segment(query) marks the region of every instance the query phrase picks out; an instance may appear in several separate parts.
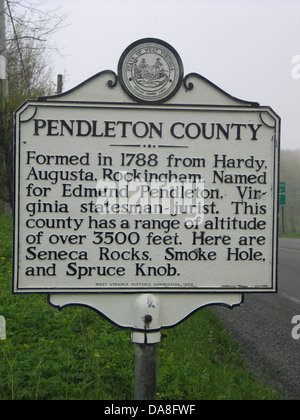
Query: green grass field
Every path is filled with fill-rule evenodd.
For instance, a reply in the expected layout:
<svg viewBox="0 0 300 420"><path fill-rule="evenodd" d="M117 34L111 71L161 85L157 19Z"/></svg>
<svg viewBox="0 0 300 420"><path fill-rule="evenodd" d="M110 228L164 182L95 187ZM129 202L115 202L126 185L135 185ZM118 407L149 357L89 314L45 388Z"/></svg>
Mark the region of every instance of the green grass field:
<svg viewBox="0 0 300 420"><path fill-rule="evenodd" d="M0 400L133 400L134 382L134 346L130 340L130 332L117 328L89 309L71 307L60 312L48 305L46 295L12 295L11 288L12 266L12 221L10 217L0 216L0 314L6 318L7 328L7 339L0 341ZM212 310L206 309L200 311L178 327L164 332L168 335L158 347L158 368L157 399L164 400L274 400L281 398L276 392L257 379L254 374L249 371L242 358L237 345L225 331L216 314Z"/></svg>

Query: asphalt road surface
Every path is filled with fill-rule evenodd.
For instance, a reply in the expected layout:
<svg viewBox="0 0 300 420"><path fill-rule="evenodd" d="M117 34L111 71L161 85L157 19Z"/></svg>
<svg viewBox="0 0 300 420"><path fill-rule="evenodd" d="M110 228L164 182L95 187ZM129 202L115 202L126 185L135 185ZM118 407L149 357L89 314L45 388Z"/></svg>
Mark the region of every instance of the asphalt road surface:
<svg viewBox="0 0 300 420"><path fill-rule="evenodd" d="M244 357L254 371L271 383L279 390L285 393L286 399L300 399L300 339L296 340L292 337L292 331L298 324L292 324L293 317L300 316L300 239L279 239L279 285L277 294L246 294L243 305L232 310L220 307L217 310L226 327L240 343ZM300 327L295 333L300 333Z"/></svg>

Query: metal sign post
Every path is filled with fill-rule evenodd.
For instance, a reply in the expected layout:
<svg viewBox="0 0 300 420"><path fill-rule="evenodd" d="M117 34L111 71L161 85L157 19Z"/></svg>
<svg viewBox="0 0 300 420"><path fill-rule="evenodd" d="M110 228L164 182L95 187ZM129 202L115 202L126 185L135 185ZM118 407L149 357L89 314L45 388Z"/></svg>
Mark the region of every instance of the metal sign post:
<svg viewBox="0 0 300 420"><path fill-rule="evenodd" d="M135 400L156 400L157 357L157 345L161 340L161 335L160 331L161 327L160 316L160 309L159 300L154 296L150 294L143 294L135 301L134 312L134 331L132 334L132 342L135 343Z"/></svg>
<svg viewBox="0 0 300 420"><path fill-rule="evenodd" d="M61 308L71 305L83 305L94 309L119 326L132 329L132 340L137 346L137 378L143 376L144 358L155 361L155 346L160 340L160 329L174 327L203 306L220 304L233 307L242 303L243 293L276 292L277 274L278 176L280 119L270 107L234 98L195 72L184 77L182 61L175 49L164 41L150 38L135 42L126 49L119 60L118 75L112 71L101 72L70 91L51 97L42 97L35 101L28 101L17 110L15 116L15 182L14 293L47 293L51 305Z"/></svg>
<svg viewBox="0 0 300 420"><path fill-rule="evenodd" d="M147 345L136 344L135 347L135 393L134 391L135 400L156 400L157 396L156 394L157 388L157 344L145 344Z"/></svg>

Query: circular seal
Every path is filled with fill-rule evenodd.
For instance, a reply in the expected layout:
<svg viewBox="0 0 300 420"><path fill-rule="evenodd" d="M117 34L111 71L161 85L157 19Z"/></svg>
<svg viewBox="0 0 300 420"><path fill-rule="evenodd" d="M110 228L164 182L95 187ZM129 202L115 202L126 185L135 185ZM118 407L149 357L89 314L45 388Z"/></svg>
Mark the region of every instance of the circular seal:
<svg viewBox="0 0 300 420"><path fill-rule="evenodd" d="M137 41L129 46L121 56L118 67L118 75L122 87L129 96L141 103L161 103L165 102L175 95L182 83L183 79L183 65L180 57L174 48L165 42L154 38L148 38Z"/></svg>

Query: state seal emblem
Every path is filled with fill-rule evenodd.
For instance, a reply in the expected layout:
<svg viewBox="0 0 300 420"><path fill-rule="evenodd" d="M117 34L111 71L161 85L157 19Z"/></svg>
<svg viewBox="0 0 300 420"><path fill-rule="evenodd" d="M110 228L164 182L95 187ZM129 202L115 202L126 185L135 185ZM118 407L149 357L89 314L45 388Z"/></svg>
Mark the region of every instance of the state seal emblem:
<svg viewBox="0 0 300 420"><path fill-rule="evenodd" d="M165 42L154 38L146 38L138 41L130 45L124 52L119 62L118 69L118 74L121 85L125 92L139 103L161 103L165 102L175 95L182 83L183 79L183 65L180 57L174 48Z"/></svg>

